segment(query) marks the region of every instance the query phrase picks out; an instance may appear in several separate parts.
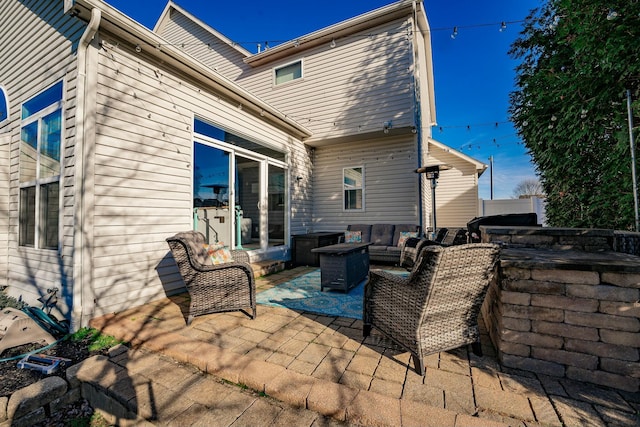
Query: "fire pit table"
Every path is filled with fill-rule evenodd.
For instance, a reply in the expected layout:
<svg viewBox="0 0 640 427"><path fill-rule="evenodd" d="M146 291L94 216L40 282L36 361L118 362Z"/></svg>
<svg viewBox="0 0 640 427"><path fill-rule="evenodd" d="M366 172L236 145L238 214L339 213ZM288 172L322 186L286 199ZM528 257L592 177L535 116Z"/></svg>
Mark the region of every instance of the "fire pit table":
<svg viewBox="0 0 640 427"><path fill-rule="evenodd" d="M368 247L371 243L341 243L312 249L311 252L319 254L319 258L321 273L321 292L326 288L337 289L346 292L351 288L357 285L367 277L369 270L369 256Z"/></svg>

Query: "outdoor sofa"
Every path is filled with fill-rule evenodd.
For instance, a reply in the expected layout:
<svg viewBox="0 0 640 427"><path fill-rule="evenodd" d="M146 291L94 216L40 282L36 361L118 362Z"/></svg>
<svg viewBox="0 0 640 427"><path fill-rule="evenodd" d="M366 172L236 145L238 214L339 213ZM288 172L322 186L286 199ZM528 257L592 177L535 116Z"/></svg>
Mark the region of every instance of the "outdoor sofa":
<svg viewBox="0 0 640 427"><path fill-rule="evenodd" d="M375 224L352 224L348 226L344 241L349 242L359 241L365 243L372 243L369 247L369 257L371 262L386 262L399 264L403 245L406 239L419 236L421 230L419 225L411 224L391 224L377 223Z"/></svg>

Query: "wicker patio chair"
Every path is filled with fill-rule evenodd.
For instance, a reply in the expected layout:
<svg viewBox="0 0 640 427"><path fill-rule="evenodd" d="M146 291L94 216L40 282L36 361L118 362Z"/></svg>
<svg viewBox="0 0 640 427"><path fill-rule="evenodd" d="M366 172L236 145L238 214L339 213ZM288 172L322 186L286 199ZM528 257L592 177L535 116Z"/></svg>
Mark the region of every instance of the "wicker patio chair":
<svg viewBox="0 0 640 427"><path fill-rule="evenodd" d="M408 270L412 270L412 269L416 263L421 252L425 247L440 244L436 241L432 240L422 237L424 238L411 238L407 239L401 251L399 266L407 269Z"/></svg>
<svg viewBox="0 0 640 427"><path fill-rule="evenodd" d="M435 245L440 245L445 246L444 240L450 233L453 237L456 233L455 229L451 234L448 228L439 228L434 239L429 239L425 237L419 238L408 238L402 249L400 261L399 265L410 270L414 267L422 250L423 249L428 246Z"/></svg>
<svg viewBox="0 0 640 427"><path fill-rule="evenodd" d="M190 297L190 304L187 325L191 323L194 317L206 314L229 311L242 311L254 320L256 316L255 281L253 271L249 263L249 258L245 251L231 251L233 262L214 265L204 246L206 242L203 234L196 231L185 231L166 239L176 262ZM251 314L244 310L251 307Z"/></svg>
<svg viewBox="0 0 640 427"><path fill-rule="evenodd" d="M382 270L371 270L369 281L365 284L363 311L363 337L369 336L372 326L404 348L411 352L416 371L425 376L424 357L430 354L472 344L474 353L481 355L481 349L479 344L478 317L488 286L493 278L495 266L499 255L499 246L494 244L466 244L451 247L429 246L423 249L416 265L407 279Z"/></svg>

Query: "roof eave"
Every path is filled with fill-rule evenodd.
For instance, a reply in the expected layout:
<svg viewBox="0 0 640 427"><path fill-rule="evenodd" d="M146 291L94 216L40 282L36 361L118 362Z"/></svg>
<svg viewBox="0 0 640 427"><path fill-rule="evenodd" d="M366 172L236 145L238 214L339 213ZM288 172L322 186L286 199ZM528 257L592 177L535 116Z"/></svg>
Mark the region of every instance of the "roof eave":
<svg viewBox="0 0 640 427"><path fill-rule="evenodd" d="M164 39L142 25L101 0L74 0L70 7L64 6L68 12L72 7L79 18L88 21L91 9L96 8L100 9L102 13L100 27L125 40L131 42L133 46L140 44L144 54L155 58L159 61L170 65L198 81L210 87L244 108L268 119L274 124L302 140L309 137L313 134L303 126L225 77L170 44Z"/></svg>
<svg viewBox="0 0 640 427"><path fill-rule="evenodd" d="M445 151L450 153L455 156L473 165L478 173L479 177L489 166L467 155L444 144L432 138L428 138L429 143Z"/></svg>
<svg viewBox="0 0 640 427"><path fill-rule="evenodd" d="M341 22L281 44L248 57L244 59L244 62L253 67L259 66L291 56L319 45L329 43L333 40L366 30L402 17L412 13L413 5L416 0L403 0L396 3L376 9L372 11Z"/></svg>
<svg viewBox="0 0 640 427"><path fill-rule="evenodd" d="M155 25L153 31L154 33L158 33L161 26L165 24L170 17L171 10L175 10L189 19L209 33L237 51L237 52L246 57L251 55L251 52L245 49L237 43L235 43L224 35L213 28L175 3L171 0L169 0L162 14Z"/></svg>

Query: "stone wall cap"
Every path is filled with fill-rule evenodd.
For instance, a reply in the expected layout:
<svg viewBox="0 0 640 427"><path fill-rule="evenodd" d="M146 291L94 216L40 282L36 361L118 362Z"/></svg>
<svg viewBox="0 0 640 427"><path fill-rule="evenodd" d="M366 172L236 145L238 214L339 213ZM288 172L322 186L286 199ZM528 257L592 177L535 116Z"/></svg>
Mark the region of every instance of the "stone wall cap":
<svg viewBox="0 0 640 427"><path fill-rule="evenodd" d="M614 230L610 229L580 228L567 228L545 227L517 226L490 226L486 225L479 228L483 234L521 235L562 236L602 237L614 237Z"/></svg>
<svg viewBox="0 0 640 427"><path fill-rule="evenodd" d="M640 257L628 254L611 251L593 252L587 252L575 250L559 250L528 248L505 248L501 250L500 263L501 267L521 268L575 270L582 271L615 272L640 273Z"/></svg>

